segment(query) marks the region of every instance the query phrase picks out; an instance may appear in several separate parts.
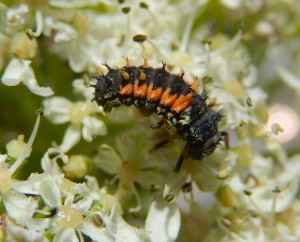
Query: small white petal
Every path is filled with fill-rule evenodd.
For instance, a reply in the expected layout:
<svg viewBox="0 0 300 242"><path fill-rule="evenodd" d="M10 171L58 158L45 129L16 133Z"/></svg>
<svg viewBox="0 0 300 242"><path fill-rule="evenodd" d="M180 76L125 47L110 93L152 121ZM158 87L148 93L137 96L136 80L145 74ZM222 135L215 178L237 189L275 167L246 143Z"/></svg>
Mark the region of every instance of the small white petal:
<svg viewBox="0 0 300 242"><path fill-rule="evenodd" d="M87 222L83 222L78 226L78 230L79 230L84 234L94 241L100 241L111 242L115 242L114 235L108 230L104 228L98 228L96 227L92 224Z"/></svg>
<svg viewBox="0 0 300 242"><path fill-rule="evenodd" d="M54 208L60 205L61 205L61 198L60 185L62 178L63 177L55 176L57 177L48 176L39 183L37 185L37 189L45 204L51 208Z"/></svg>
<svg viewBox="0 0 300 242"><path fill-rule="evenodd" d="M0 167L3 168L5 167L5 161L6 161L8 157L7 154L0 154Z"/></svg>
<svg viewBox="0 0 300 242"><path fill-rule="evenodd" d="M100 189L96 178L94 177L89 176L85 176L87 186L94 201L95 200L102 201L102 204L103 202L105 209L107 206L111 207L110 202L112 203L113 199L114 199L113 196L108 195L107 192L106 187L103 187Z"/></svg>
<svg viewBox="0 0 300 242"><path fill-rule="evenodd" d="M173 199L167 202L174 202L176 199L186 179L187 175L188 174L184 171L182 171L177 173L174 172L169 174L167 178L166 176L166 180L163 193L163 196L166 200L169 196L170 197Z"/></svg>
<svg viewBox="0 0 300 242"><path fill-rule="evenodd" d="M53 90L49 87L40 87L37 82L35 78L30 78L32 79L25 80L24 83L29 89L31 92L37 95L41 96L46 97L50 96L54 94Z"/></svg>
<svg viewBox="0 0 300 242"><path fill-rule="evenodd" d="M24 15L28 13L29 11L29 7L25 4L21 4L14 8L9 8L7 12L6 17L10 22L14 22L18 21L18 22L24 19Z"/></svg>
<svg viewBox="0 0 300 242"><path fill-rule="evenodd" d="M76 210L80 211L84 214L90 209L93 203L93 199L90 193L88 188L85 183L81 183L83 184L77 184L73 186L72 192L73 194L72 195L67 197L64 203L64 205L66 205L76 209ZM74 198L74 194L79 194L84 197L78 201L75 203L73 202Z"/></svg>
<svg viewBox="0 0 300 242"><path fill-rule="evenodd" d="M35 94L42 96L49 96L53 94L54 93L51 88L47 87L40 87L37 83L34 73L31 67L30 66L31 61L27 60L24 60L12 59L8 65L2 77L2 81L5 85L12 86L18 85L22 80L26 86Z"/></svg>
<svg viewBox="0 0 300 242"><path fill-rule="evenodd" d="M35 37L37 37L41 35L43 30L43 16L41 11L36 11L35 15L37 28L36 27L36 31L33 33Z"/></svg>
<svg viewBox="0 0 300 242"><path fill-rule="evenodd" d="M27 60L22 60L23 72L21 78L26 86L34 93L41 96L48 96L53 95L54 92L51 89L51 88L40 87L37 83L34 73L30 65L31 63L31 61Z"/></svg>
<svg viewBox="0 0 300 242"><path fill-rule="evenodd" d="M280 76L285 83L290 87L298 91L300 91L300 77L296 75L287 69L283 67L280 67L278 71Z"/></svg>
<svg viewBox="0 0 300 242"><path fill-rule="evenodd" d="M28 218L31 218L34 212L37 207L38 206L36 201L35 200L13 190L11 190L1 195L2 196L2 200L5 206L7 212L9 216L10 216L16 220L18 224L25 225Z"/></svg>
<svg viewBox="0 0 300 242"><path fill-rule="evenodd" d="M276 180L279 184L278 185L280 186L288 183L299 178L300 170L300 154L298 153L290 158L288 161L284 163L284 169L278 176Z"/></svg>
<svg viewBox="0 0 300 242"><path fill-rule="evenodd" d="M22 64L20 61L20 60L13 58L7 66L4 72L1 81L2 79L2 83L8 86L13 86L18 85L21 81L21 77L23 73L23 69Z"/></svg>
<svg viewBox="0 0 300 242"><path fill-rule="evenodd" d="M258 155L254 155L253 160L252 158L252 163L250 168L252 172L255 176L261 178L259 179L264 179L268 180L272 172L273 162L272 158L268 157L263 157Z"/></svg>
<svg viewBox="0 0 300 242"><path fill-rule="evenodd" d="M116 148L120 154L123 160L128 160L133 159L142 153L143 147L144 146L143 142L139 142L136 140L130 137L125 135L118 138L117 141Z"/></svg>
<svg viewBox="0 0 300 242"><path fill-rule="evenodd" d="M148 215L146 221L145 230L148 231L152 242L160 241L161 242L168 242L175 241L178 235L181 223L180 218L180 213L178 207L174 204L167 204L162 201L156 201L151 204Z"/></svg>
<svg viewBox="0 0 300 242"><path fill-rule="evenodd" d="M251 97L252 103L253 103L253 107L259 106L260 104L265 102L268 96L267 95L262 89L257 87L258 88L249 88L248 91L248 96Z"/></svg>
<svg viewBox="0 0 300 242"><path fill-rule="evenodd" d="M80 124L74 124L70 125L66 131L66 132L63 139L62 143L59 147L59 149L65 153L66 153L74 146L79 142L80 138Z"/></svg>
<svg viewBox="0 0 300 242"><path fill-rule="evenodd" d="M118 171L122 163L122 160L117 153L111 146L104 144L102 144L99 149L98 151L98 155L96 157L94 161L95 166L103 170L109 174L116 174Z"/></svg>
<svg viewBox="0 0 300 242"><path fill-rule="evenodd" d="M117 123L124 123L137 120L136 119L136 115L135 111L131 107L125 106L121 106L121 107L113 109L112 110L110 113L107 113L107 116L113 121Z"/></svg>
<svg viewBox="0 0 300 242"><path fill-rule="evenodd" d="M87 141L91 142L93 138L93 136L102 135L106 135L107 131L107 129L104 123L101 121L93 117L85 117L82 121L83 125L82 134L84 139Z"/></svg>
<svg viewBox="0 0 300 242"><path fill-rule="evenodd" d="M237 193L241 193L242 191L247 190L247 186L243 183L239 175L235 173L236 174L231 175L227 182L229 187L235 192Z"/></svg>
<svg viewBox="0 0 300 242"><path fill-rule="evenodd" d="M47 242L49 241L44 234L44 231L38 231L27 229L20 227L9 221L5 221L6 227L6 232L7 232L6 236L5 241L16 241L29 242L36 241L43 242Z"/></svg>
<svg viewBox="0 0 300 242"><path fill-rule="evenodd" d="M276 194L271 190L275 188L275 184L272 188L270 187L259 187L255 189L252 190L252 195L251 195L253 203L262 211L266 213L271 212L274 198L275 194L276 196L276 201L275 212L278 213L284 212L287 208L288 209L292 202L295 198L299 189L299 185L297 180L292 180L290 183L283 187L283 186L278 188L282 191Z"/></svg>
<svg viewBox="0 0 300 242"><path fill-rule="evenodd" d="M77 38L77 31L70 25L65 23L59 22L50 17L45 17L45 22L44 20L45 25L44 30L45 35L49 36L52 35L52 32L55 32L54 37L54 41L57 43L64 42L68 42L68 46L71 42L70 41Z"/></svg>
<svg viewBox="0 0 300 242"><path fill-rule="evenodd" d="M85 100L91 101L94 96L94 88L90 87L87 88L87 87L83 79L75 79L72 83L72 84L74 91L75 92L82 95L87 99Z"/></svg>
<svg viewBox="0 0 300 242"><path fill-rule="evenodd" d="M69 121L69 111L72 106L72 102L67 99L63 97L53 97L51 98L46 99L43 101L44 111L44 115L54 123L57 124L61 124L66 122Z"/></svg>
<svg viewBox="0 0 300 242"><path fill-rule="evenodd" d="M96 178L91 176L87 176L89 175L85 176L86 181L88 189L93 192L98 192L99 190L99 186Z"/></svg>
<svg viewBox="0 0 300 242"><path fill-rule="evenodd" d="M111 229L115 236L115 242L140 242L143 235L142 231L135 228L126 223L117 210L118 209L113 209L111 217L111 224L107 227L110 227L107 229ZM159 241L161 240L156 240Z"/></svg>
<svg viewBox="0 0 300 242"><path fill-rule="evenodd" d="M15 180L13 184L13 189L24 194L39 195L40 195L40 191L37 188L39 183L49 175L51 173L48 171L40 174L36 174L32 173L28 180L23 181L19 181Z"/></svg>
<svg viewBox="0 0 300 242"><path fill-rule="evenodd" d="M36 219L32 218L38 206L37 201L32 198L33 197L28 197L25 195L21 193L19 193L11 189L11 190L2 194L2 201L6 209L7 214L14 219L16 223L29 228L33 230L41 230L45 229L50 226L49 225L49 219Z"/></svg>
<svg viewBox="0 0 300 242"><path fill-rule="evenodd" d="M67 228L60 230L55 236L52 242L71 242L69 241L76 242L80 242L78 237L77 237L75 229L71 228Z"/></svg>
<svg viewBox="0 0 300 242"><path fill-rule="evenodd" d="M72 43L69 55L69 64L72 70L76 72L83 72L87 67L87 57L89 54L88 50L86 49L84 45L76 43Z"/></svg>
<svg viewBox="0 0 300 242"><path fill-rule="evenodd" d="M51 174L57 174L60 172L60 168L58 166L55 161L59 160L63 162L65 164L67 163L69 159L67 155L66 155L59 149L53 148L49 148L47 152L44 155L41 161L41 166L43 170L48 172Z"/></svg>

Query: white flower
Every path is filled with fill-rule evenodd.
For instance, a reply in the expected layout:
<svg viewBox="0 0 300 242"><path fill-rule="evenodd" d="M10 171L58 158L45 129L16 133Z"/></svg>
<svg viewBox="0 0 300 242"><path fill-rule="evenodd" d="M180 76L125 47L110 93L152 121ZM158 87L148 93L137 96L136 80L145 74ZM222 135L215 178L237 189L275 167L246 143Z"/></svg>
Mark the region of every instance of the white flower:
<svg viewBox="0 0 300 242"><path fill-rule="evenodd" d="M151 205L146 219L145 228L137 228L127 223L122 217L116 208L116 207L113 208L110 216L102 215L103 222L105 227L98 228L91 224L84 222L78 227L80 231L84 233L91 238L95 240L100 241L105 239L105 241L134 242L146 241L157 242L157 241L164 242L170 242L174 241L177 237L179 231L180 225L180 214L178 209L175 204L170 205L165 203L161 201L154 201Z"/></svg>
<svg viewBox="0 0 300 242"><path fill-rule="evenodd" d="M152 242L160 241L161 242L170 242L175 241L179 232L181 220L180 222L180 213L178 207L174 204L167 204L162 201L154 201L151 205L149 210L148 215L146 220L145 229L149 234L149 236Z"/></svg>
<svg viewBox="0 0 300 242"><path fill-rule="evenodd" d="M14 8L12 8L8 9L7 14L6 12L6 17L8 21L13 22L17 22L21 20L24 21L24 17L23 15L27 14L29 10L28 6L25 4L20 4L20 5ZM22 24L24 23L23 21Z"/></svg>
<svg viewBox="0 0 300 242"><path fill-rule="evenodd" d="M67 242L69 241L80 242L79 238L78 238L76 230L70 227L65 227L67 228L63 229L56 233L55 237L53 239L54 242Z"/></svg>
<svg viewBox="0 0 300 242"><path fill-rule="evenodd" d="M88 214L88 211L91 207L93 203L93 199L91 195L91 193L89 189L85 183L81 183L83 184L74 184L74 186L72 188L72 193L68 196L64 202L64 205L69 206L76 209L82 213L83 214ZM80 200L75 202L74 204L74 199L75 195L80 195Z"/></svg>
<svg viewBox="0 0 300 242"><path fill-rule="evenodd" d="M76 39L77 35L77 34L76 30L69 25L65 23L59 22L55 22L55 20L53 18L49 17L45 17L45 24L44 33L46 36L50 36L52 33L52 31L55 31L54 40L56 42L65 42L73 40L71 39Z"/></svg>
<svg viewBox="0 0 300 242"><path fill-rule="evenodd" d="M7 215L14 220L15 223L33 230L40 231L46 229L49 225L49 219L43 219L43 220L33 217L36 212L38 206L38 202L34 199L25 195L17 190L17 189L20 184L29 183L26 181L23 182L19 181L14 181L11 177L19 167L20 167L30 151L38 129L40 118L40 113L37 119L32 133L27 144L24 146L23 150L15 162L8 168L5 163L7 156L2 154L0 159L1 165L0 174L1 172L0 183L1 199L6 211Z"/></svg>
<svg viewBox="0 0 300 242"><path fill-rule="evenodd" d="M118 209L114 209L111 214L109 223L106 225L109 230L114 234L115 240L117 242L135 242L144 241L140 238L142 238L144 231L133 227L126 223L117 210Z"/></svg>
<svg viewBox="0 0 300 242"><path fill-rule="evenodd" d="M31 197L27 197L27 196L23 194L13 190L9 190L9 191L2 194L2 200L5 206L6 211L9 216L18 224L22 226L27 227L33 230L40 231L38 230L43 230L49 227L50 221L50 219L43 219L33 218L33 216L36 212L38 205L37 201Z"/></svg>
<svg viewBox="0 0 300 242"><path fill-rule="evenodd" d="M116 241L113 233L104 227L100 227L100 228L96 226L91 223L83 221L79 226L78 229L84 233L87 236L95 241L99 241L114 242Z"/></svg>
<svg viewBox="0 0 300 242"><path fill-rule="evenodd" d="M265 101L267 96L261 89L254 86L257 80L257 72L255 67L249 64L249 56L242 47L238 46L238 44L242 37L242 33L238 33L235 38L230 41L218 50L212 51L209 55L208 64L209 66L207 75L212 76L213 80L211 83L210 96L209 94L210 99L216 99L217 101L226 111L225 117L227 125L231 127L239 124L242 120L248 123L253 123L257 124L261 123L257 116L252 115L253 110L261 106ZM247 98L251 99L252 106L247 105Z"/></svg>
<svg viewBox="0 0 300 242"><path fill-rule="evenodd" d="M4 33L10 35L23 28L24 24L26 23L29 11L29 7L25 4L21 4L10 8L8 8L2 3L0 4L1 18L1 28L0 30Z"/></svg>
<svg viewBox="0 0 300 242"><path fill-rule="evenodd" d="M7 220L5 221L4 221L6 228L6 236L5 241L15 241L34 242L48 242L49 240L47 239L43 230L39 230L37 231L30 229L18 226L13 223L13 222Z"/></svg>
<svg viewBox="0 0 300 242"><path fill-rule="evenodd" d="M34 73L31 67L30 66L31 61L27 60L21 60L13 58L8 65L5 70L1 79L3 84L10 86L14 86L19 84L22 82L35 94L42 96L49 96L53 94L53 91L48 87L40 87L37 83Z"/></svg>
<svg viewBox="0 0 300 242"><path fill-rule="evenodd" d="M102 228L95 233L93 231L97 228L90 229L94 227L90 222L84 220L83 215L90 216L90 212L93 212L92 207L94 200L88 187L84 184L76 184L64 178L55 161L60 158L67 163L67 159L63 155L60 150L50 149L43 158L44 169L46 168L45 172L41 174L32 174L28 180L24 181L17 181L12 184L14 188L2 193L2 201L5 206L7 214L17 222L21 227L15 228L14 231L21 231L21 234L29 234L29 231L22 229L22 227L27 227L31 229L34 236L39 236L43 237L44 233L33 232L36 231L44 231L46 228L51 233L55 234L54 241L77 241L82 241L82 237L81 233L85 233L92 238L101 238L108 242L112 235L109 231ZM46 208L56 209L57 211L53 218L32 218L35 213L47 214L47 212L38 211L38 202L32 197L28 197L22 193L40 196ZM4 162L6 157L3 154L0 158ZM7 178L2 176L3 180ZM97 192L100 192L98 187ZM14 236L13 233L9 236ZM80 225L84 222L84 225Z"/></svg>
<svg viewBox="0 0 300 242"><path fill-rule="evenodd" d="M277 187L280 191L276 195L276 206L273 210L277 213L282 212L289 208L292 203L297 195L299 189L300 169L300 156L296 155L291 158L283 163L283 168L280 174L274 177L269 177L265 179L266 186L257 187L253 189L253 193L252 198L254 203L259 209L264 211L266 209L270 210L273 200L274 194Z"/></svg>
<svg viewBox="0 0 300 242"><path fill-rule="evenodd" d="M96 32L90 31L91 26L98 26L94 19L96 16L89 13L79 12L75 20L74 21L78 22L78 28L80 29L75 29L72 25L59 21L51 17L45 17L45 26L44 31L45 35L50 36L54 31L54 40L57 44L55 50L69 60L70 67L76 72L81 72L89 68L91 71L95 71L95 69L102 69L101 64L103 61L101 58L99 42L95 36Z"/></svg>
<svg viewBox="0 0 300 242"><path fill-rule="evenodd" d="M154 166L153 161L147 154L146 146L141 136L134 136L134 137L123 135L117 139L116 151L111 147L104 144L99 147L98 154L93 159L94 164L101 169L110 174L114 174L115 176L114 180L119 180L118 190L115 195L116 198L124 199L134 195L137 203L136 207L130 209L133 211L140 209L140 198L138 193L134 184L136 182L147 188L153 186L162 184L162 179L158 173L149 169Z"/></svg>
<svg viewBox="0 0 300 242"><path fill-rule="evenodd" d="M96 113L98 112L94 105L96 105L88 101L86 102L79 102L73 103L67 99L62 97L55 97L47 99L43 102L45 109L45 116L49 118L53 123L57 124L61 124L70 121L71 125L68 127L63 139L62 143L59 147L63 152L67 152L75 145L79 142L81 133L85 141L91 142L94 136L101 135L105 135L107 131L105 124L100 120L90 116L90 113Z"/></svg>

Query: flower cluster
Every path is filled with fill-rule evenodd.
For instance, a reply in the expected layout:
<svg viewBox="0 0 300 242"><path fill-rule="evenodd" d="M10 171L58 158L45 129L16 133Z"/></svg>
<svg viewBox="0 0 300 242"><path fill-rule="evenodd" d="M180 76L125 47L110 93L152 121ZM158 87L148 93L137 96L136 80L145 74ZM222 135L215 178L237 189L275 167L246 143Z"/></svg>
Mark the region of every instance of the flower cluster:
<svg viewBox="0 0 300 242"><path fill-rule="evenodd" d="M14 92L14 88L27 87L20 93L12 95L28 106L22 97L29 92L39 109L33 130L27 142L27 135L15 135L12 140L10 130L1 130L0 181L1 240L12 241L188 241L300 241L300 208L299 204L300 154L299 149L282 143L276 136L293 128L296 142L298 130L290 124L273 120L268 101L281 103L280 97L289 95L290 88L296 92L291 98L298 103L300 90L299 55L299 3L295 0L285 1L247 0L195 1L176 1L47 0L0 4L0 64L1 82L0 95ZM212 155L201 161L186 158L179 173L172 171L184 145L182 140L176 140L150 153L150 148L172 133L172 128L167 125L156 131L149 127L158 121L156 116L145 117L133 107L119 107L107 113L93 101L94 91L88 84L96 81L91 77L107 72L105 64L122 67L127 57L137 66L146 58L151 65L158 67L164 60L172 73L180 72L184 68L186 81L195 81L199 92L204 89L209 95L209 105L225 114L219 128L229 133L229 149L223 143ZM40 157L33 155L40 140L49 144ZM43 131L39 126L42 115L50 130ZM38 159L38 166L29 165ZM64 131L58 137L56 129ZM21 114L15 114L21 121Z"/></svg>

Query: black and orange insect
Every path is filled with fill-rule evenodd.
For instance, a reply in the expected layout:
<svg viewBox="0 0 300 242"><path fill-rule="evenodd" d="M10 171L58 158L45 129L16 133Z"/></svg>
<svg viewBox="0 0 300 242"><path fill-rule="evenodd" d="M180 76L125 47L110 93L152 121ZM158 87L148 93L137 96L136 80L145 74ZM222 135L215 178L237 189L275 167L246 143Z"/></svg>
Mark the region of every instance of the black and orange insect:
<svg viewBox="0 0 300 242"><path fill-rule="evenodd" d="M155 129L162 127L167 122L174 126L176 130L176 138L181 138L187 142L179 158L176 166L174 170L178 172L185 158L190 157L194 159L201 160L213 152L226 134L218 130L218 123L222 118L222 114L213 110L210 105L206 105L207 96L204 90L201 94L197 93L194 87L183 79L184 71L178 75L169 73L166 69L166 65L164 62L162 68L153 68L149 66L146 60L144 60L144 66L131 66L127 58L126 61L126 66L119 68L114 68L104 64L108 69L107 75L95 76L97 83L91 86L95 88L95 95L94 100L103 107L105 111L109 111L113 108L122 105L134 105L144 114L148 114L155 113L163 117L157 124L151 126ZM173 138L167 138L155 145L151 150L154 150L169 142Z"/></svg>

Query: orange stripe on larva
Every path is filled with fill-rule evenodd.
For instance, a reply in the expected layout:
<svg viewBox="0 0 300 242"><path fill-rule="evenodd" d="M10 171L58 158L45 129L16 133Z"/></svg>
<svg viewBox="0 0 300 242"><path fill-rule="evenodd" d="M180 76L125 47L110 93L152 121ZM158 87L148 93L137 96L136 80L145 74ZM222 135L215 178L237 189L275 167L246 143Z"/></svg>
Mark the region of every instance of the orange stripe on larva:
<svg viewBox="0 0 300 242"><path fill-rule="evenodd" d="M169 93L168 89L167 91L165 91L162 95L160 100L160 104L164 106L171 106L174 102L176 99L178 95L177 94L173 94L173 95Z"/></svg>
<svg viewBox="0 0 300 242"><path fill-rule="evenodd" d="M193 93L188 93L187 95L178 97L174 103L171 107L171 111L178 113L182 112L185 108L186 109L192 102Z"/></svg>
<svg viewBox="0 0 300 242"><path fill-rule="evenodd" d="M147 94L147 85L145 84L141 86L134 86L134 96L137 97L145 97Z"/></svg>
<svg viewBox="0 0 300 242"><path fill-rule="evenodd" d="M125 85L127 86L121 87L121 89L120 93L123 95L131 95L133 91L133 86L134 85L130 84Z"/></svg>
<svg viewBox="0 0 300 242"><path fill-rule="evenodd" d="M147 100L150 101L155 101L159 100L162 94L162 88L158 88L156 89L148 89L147 94Z"/></svg>

